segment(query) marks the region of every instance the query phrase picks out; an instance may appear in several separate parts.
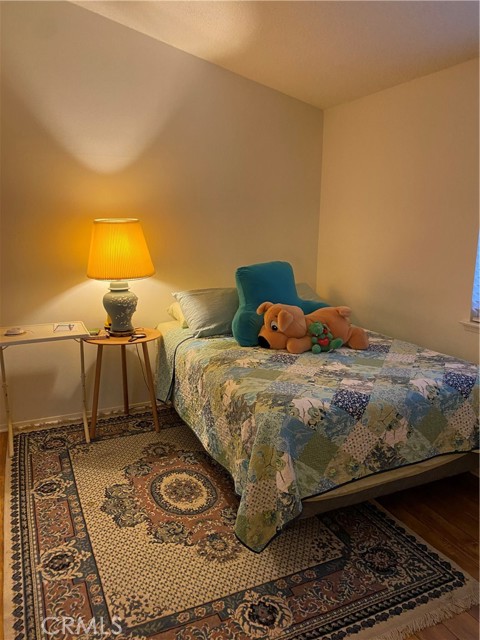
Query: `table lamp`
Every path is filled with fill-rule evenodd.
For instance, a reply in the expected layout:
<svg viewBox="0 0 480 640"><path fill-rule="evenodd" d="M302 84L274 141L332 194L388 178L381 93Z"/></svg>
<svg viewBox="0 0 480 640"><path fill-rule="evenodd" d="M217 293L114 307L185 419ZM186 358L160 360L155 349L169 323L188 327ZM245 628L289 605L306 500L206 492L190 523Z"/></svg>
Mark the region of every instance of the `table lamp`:
<svg viewBox="0 0 480 640"><path fill-rule="evenodd" d="M140 222L137 218L108 218L94 220L87 271L88 278L110 281L109 291L104 295L103 304L108 316L107 322L112 324L109 329L111 335L119 337L132 335L135 331L131 320L136 308L138 298L129 288L127 280L146 278L154 274L155 270L149 252Z"/></svg>

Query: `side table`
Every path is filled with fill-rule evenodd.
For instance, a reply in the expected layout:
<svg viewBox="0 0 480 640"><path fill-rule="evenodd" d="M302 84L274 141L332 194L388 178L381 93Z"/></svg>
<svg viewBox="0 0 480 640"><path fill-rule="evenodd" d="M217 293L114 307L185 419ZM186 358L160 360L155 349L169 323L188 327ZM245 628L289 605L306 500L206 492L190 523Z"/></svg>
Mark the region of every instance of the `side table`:
<svg viewBox="0 0 480 640"><path fill-rule="evenodd" d="M142 345L146 376L154 423L156 432L159 432L159 425L152 371L148 351L148 342L159 339L160 331L149 328L140 328L137 330L146 334L146 338L138 338L131 342L129 337L109 337L108 334L102 332L99 336L86 338L82 339L82 349L83 347L83 342L97 346L95 376L91 420L89 431L91 439L95 437L97 420L101 373L103 350L104 347L120 347L121 353L124 409L126 416L129 412L128 389L126 355L126 347L130 345L134 346L138 344ZM82 367L84 361L82 357Z"/></svg>
<svg viewBox="0 0 480 640"><path fill-rule="evenodd" d="M8 450L10 458L13 454L13 425L9 403L7 380L5 363L3 354L4 350L11 346L22 345L40 342L47 342L60 340L73 339L80 340L81 350L81 358L82 372L84 371L83 358L83 347L81 339L89 335L89 333L82 321L69 321L71 322L49 323L28 325L24 325L20 328L24 331L16 335L4 335L9 327L0 327L0 363L4 400L8 431ZM89 436L85 410L83 413L83 419L86 441L89 442ZM82 386L84 390L84 378L82 375ZM85 396L83 396L83 407L85 408Z"/></svg>

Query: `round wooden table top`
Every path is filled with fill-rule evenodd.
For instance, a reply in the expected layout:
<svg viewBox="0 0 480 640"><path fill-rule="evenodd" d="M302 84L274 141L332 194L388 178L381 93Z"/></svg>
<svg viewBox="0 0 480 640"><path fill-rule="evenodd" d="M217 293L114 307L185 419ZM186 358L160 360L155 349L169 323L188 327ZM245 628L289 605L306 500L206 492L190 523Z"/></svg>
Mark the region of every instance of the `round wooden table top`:
<svg viewBox="0 0 480 640"><path fill-rule="evenodd" d="M144 343L154 340L160 337L160 331L150 328L137 327L139 328L135 328L135 333L143 333L147 335L143 338L138 338L134 340L131 340L131 336L119 337L108 336L106 331L102 330L98 336L93 336L89 338L83 338L83 341L90 344L106 346L124 345Z"/></svg>

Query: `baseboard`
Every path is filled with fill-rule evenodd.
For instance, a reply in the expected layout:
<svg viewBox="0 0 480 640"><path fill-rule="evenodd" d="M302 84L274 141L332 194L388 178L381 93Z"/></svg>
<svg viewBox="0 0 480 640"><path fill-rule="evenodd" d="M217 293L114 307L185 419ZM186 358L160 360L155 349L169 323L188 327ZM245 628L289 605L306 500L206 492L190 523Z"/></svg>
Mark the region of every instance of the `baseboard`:
<svg viewBox="0 0 480 640"><path fill-rule="evenodd" d="M75 413L42 418L37 420L31 420L15 422L13 425L15 433L31 431L57 427L61 424L70 423L82 422L83 418L83 413ZM101 418L124 413L123 405L100 410L97 417ZM137 403L130 405L130 410L133 412L143 411L151 409L150 403ZM0 432L7 432L7 424L0 424ZM90 414L88 414L87 418L90 418Z"/></svg>

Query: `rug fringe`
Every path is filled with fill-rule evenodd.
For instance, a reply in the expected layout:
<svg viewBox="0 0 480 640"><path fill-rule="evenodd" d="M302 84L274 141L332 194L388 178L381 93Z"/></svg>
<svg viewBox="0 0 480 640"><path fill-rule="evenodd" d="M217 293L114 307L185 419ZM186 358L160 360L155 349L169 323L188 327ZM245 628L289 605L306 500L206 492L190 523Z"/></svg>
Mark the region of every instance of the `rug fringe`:
<svg viewBox="0 0 480 640"><path fill-rule="evenodd" d="M417 632L440 623L457 615L463 613L473 606L479 604L479 584L471 578L464 587L441 599L441 601L435 600L416 608L412 613L412 619L399 626L386 630L380 628L385 625L389 626L394 624L392 620L376 627L373 636L369 633L365 635L361 634L358 636L358 640L366 640L370 639L381 640L404 640Z"/></svg>

